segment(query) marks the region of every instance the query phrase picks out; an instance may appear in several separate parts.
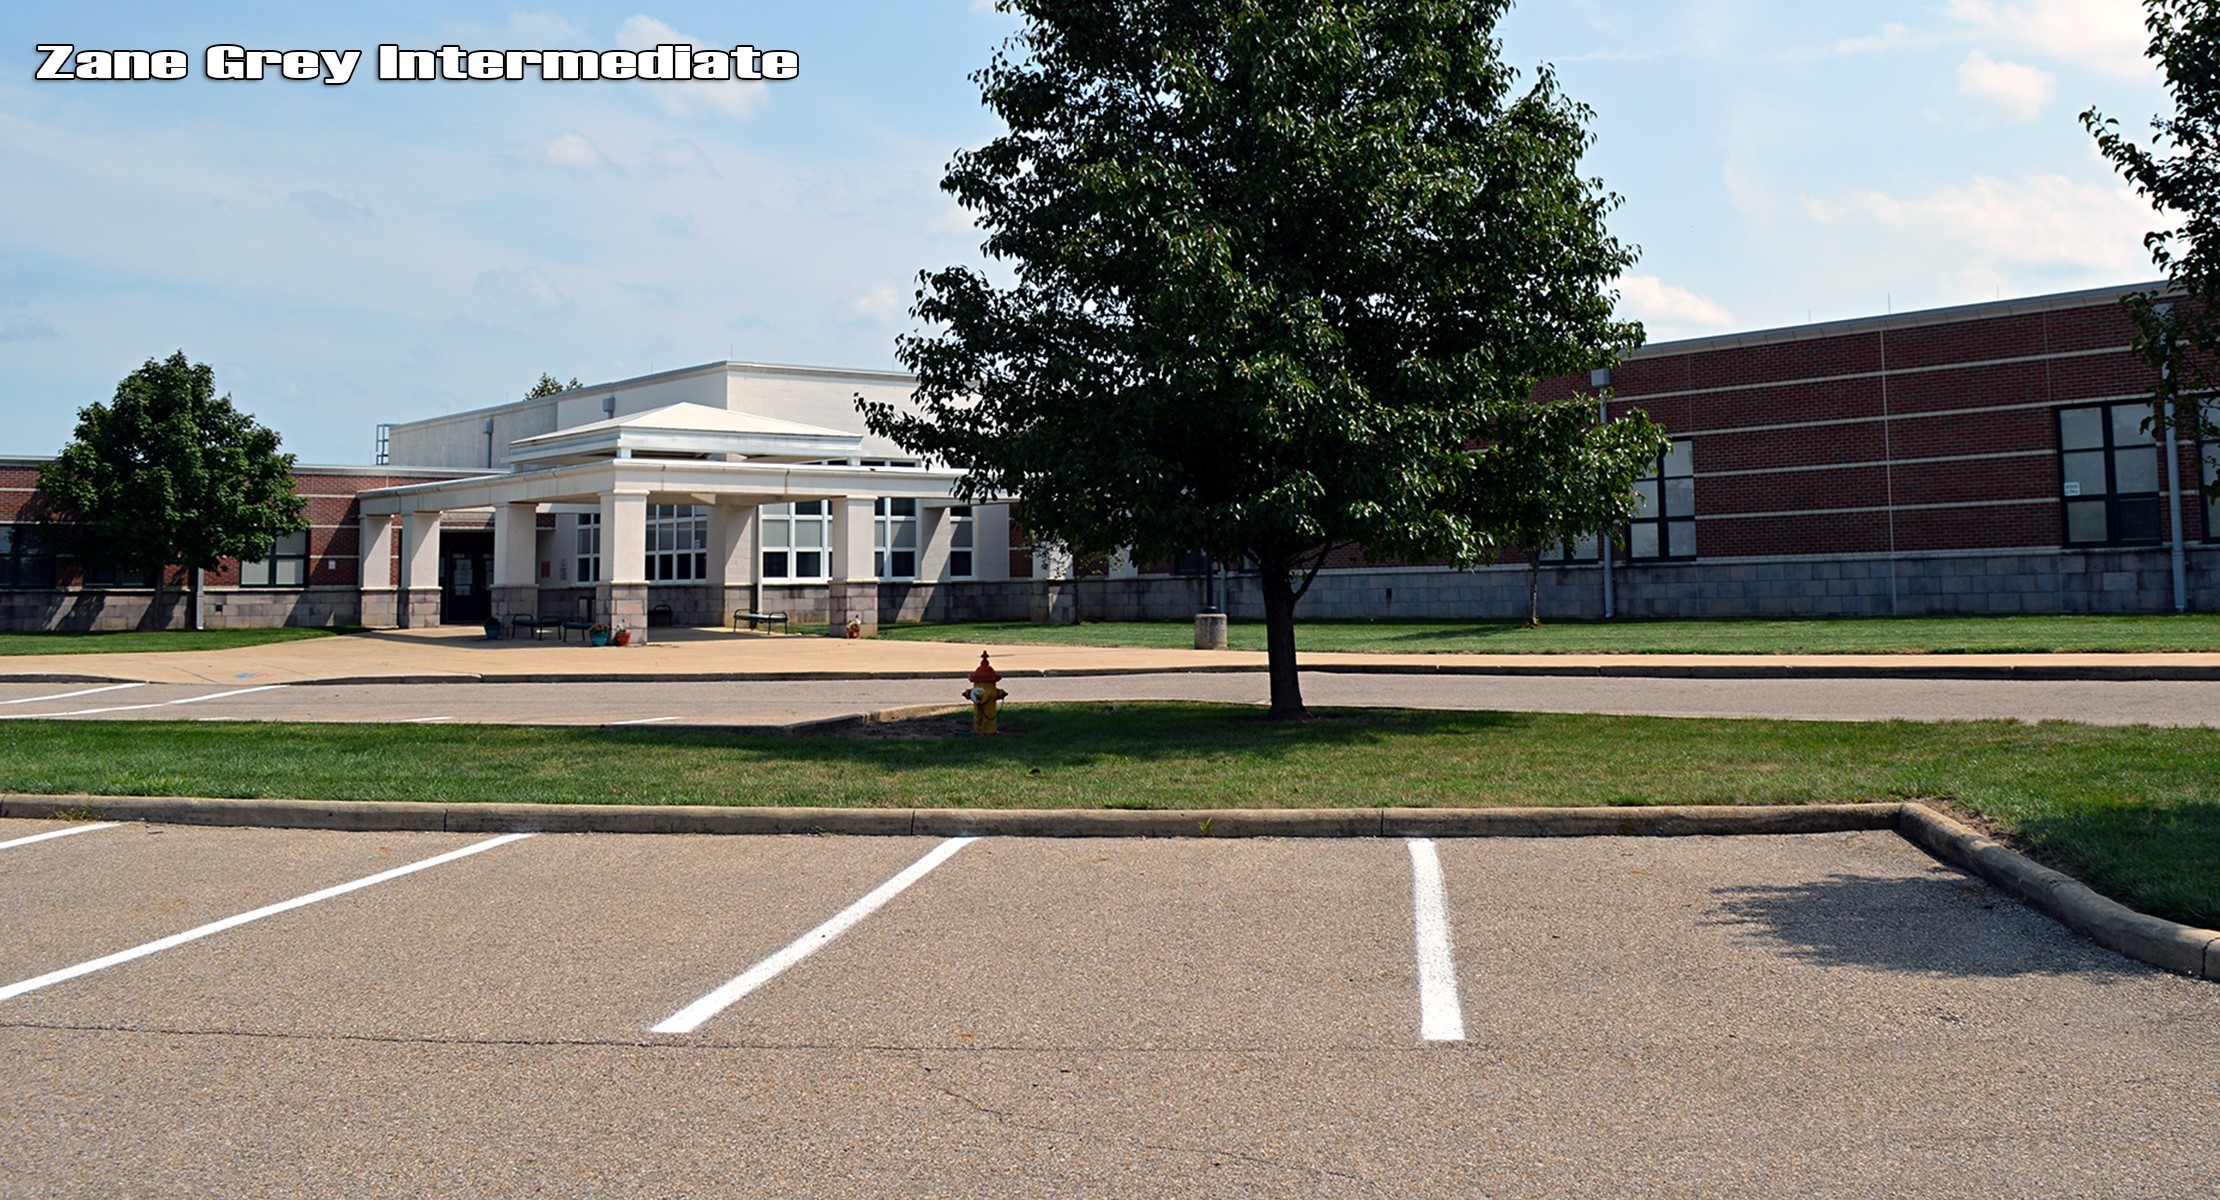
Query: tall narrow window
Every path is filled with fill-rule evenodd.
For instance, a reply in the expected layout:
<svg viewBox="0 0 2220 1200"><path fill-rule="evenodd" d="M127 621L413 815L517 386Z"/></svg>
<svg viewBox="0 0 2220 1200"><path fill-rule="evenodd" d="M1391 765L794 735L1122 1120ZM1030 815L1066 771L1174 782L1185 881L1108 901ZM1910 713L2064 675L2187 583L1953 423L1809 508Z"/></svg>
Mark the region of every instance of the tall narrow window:
<svg viewBox="0 0 2220 1200"><path fill-rule="evenodd" d="M950 578L969 579L975 575L974 553L975 547L976 521L971 506L955 506L947 510L947 519L951 524L950 548L947 573Z"/></svg>
<svg viewBox="0 0 2220 1200"><path fill-rule="evenodd" d="M37 526L0 524L0 588L36 589L51 588L55 582L55 558L48 549Z"/></svg>
<svg viewBox="0 0 2220 1200"><path fill-rule="evenodd" d="M259 561L242 561L240 565L240 584L245 587L300 587L306 584L308 546L308 535L305 530L277 536L269 554Z"/></svg>
<svg viewBox="0 0 2220 1200"><path fill-rule="evenodd" d="M814 500L761 508L762 576L765 580L811 581L826 579L826 551L830 538L830 514L827 500Z"/></svg>
<svg viewBox="0 0 2220 1200"><path fill-rule="evenodd" d="M1599 541L1595 534L1586 534L1570 541L1549 544L1539 548L1536 554L1542 563L1595 562L1598 558Z"/></svg>
<svg viewBox="0 0 2220 1200"><path fill-rule="evenodd" d="M2152 411L2148 402L2129 402L2061 409L2058 414L2062 494L2066 545L2120 545L2155 544L2161 540L2161 458L2157 439L2144 426Z"/></svg>
<svg viewBox="0 0 2220 1200"><path fill-rule="evenodd" d="M576 515L574 537L575 583L597 583L602 577L601 513L584 513Z"/></svg>
<svg viewBox="0 0 2220 1200"><path fill-rule="evenodd" d="M1628 557L1636 559L1687 559L1696 557L1694 488L1691 441L1677 440L1658 458L1654 472L1636 481L1637 510L1628 527Z"/></svg>
<svg viewBox="0 0 2220 1200"><path fill-rule="evenodd" d="M707 578L707 514L702 506L650 504L645 528L647 582L694 582Z"/></svg>
<svg viewBox="0 0 2220 1200"><path fill-rule="evenodd" d="M880 579L914 579L916 572L919 525L917 500L881 497L875 503L874 532L874 573Z"/></svg>

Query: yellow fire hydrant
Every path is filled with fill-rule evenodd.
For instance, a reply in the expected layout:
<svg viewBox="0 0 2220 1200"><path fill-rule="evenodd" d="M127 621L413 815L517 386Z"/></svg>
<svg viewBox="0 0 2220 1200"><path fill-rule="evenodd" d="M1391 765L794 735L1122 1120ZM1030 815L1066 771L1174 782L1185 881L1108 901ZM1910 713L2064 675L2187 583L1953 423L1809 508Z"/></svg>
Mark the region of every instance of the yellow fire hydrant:
<svg viewBox="0 0 2220 1200"><path fill-rule="evenodd" d="M998 734L997 723L999 702L1009 695L997 686L1001 676L991 665L988 654L983 651L980 665L968 678L973 686L964 692L962 696L974 706L974 733L982 735Z"/></svg>

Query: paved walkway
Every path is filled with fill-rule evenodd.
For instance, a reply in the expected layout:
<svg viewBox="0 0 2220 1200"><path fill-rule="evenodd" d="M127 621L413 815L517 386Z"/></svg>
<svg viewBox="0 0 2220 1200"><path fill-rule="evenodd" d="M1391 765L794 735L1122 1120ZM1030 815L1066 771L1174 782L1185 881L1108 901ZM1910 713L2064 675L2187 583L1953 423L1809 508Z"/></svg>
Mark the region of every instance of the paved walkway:
<svg viewBox="0 0 2220 1200"><path fill-rule="evenodd" d="M656 630L651 645L604 649L551 640L489 640L474 626L371 633L219 651L22 656L0 656L0 680L50 679L186 683L456 680L509 681L962 677L989 651L997 668L1012 676L1264 670L1265 654L1246 651L1205 651L1022 645L1003 646L742 633L697 629ZM1341 672L1746 678L2172 679L2220 681L2220 653L1858 655L1409 655L1303 653L1304 669Z"/></svg>

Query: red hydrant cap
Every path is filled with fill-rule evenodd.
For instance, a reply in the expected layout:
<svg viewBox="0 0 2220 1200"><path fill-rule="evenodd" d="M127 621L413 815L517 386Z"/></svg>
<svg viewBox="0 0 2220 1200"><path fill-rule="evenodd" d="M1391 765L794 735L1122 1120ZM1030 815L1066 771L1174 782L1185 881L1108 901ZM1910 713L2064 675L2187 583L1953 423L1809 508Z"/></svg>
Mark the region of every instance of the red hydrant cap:
<svg viewBox="0 0 2220 1200"><path fill-rule="evenodd" d="M997 683L1002 676L990 665L988 653L982 652L980 666L968 677L970 682L981 685L991 685Z"/></svg>

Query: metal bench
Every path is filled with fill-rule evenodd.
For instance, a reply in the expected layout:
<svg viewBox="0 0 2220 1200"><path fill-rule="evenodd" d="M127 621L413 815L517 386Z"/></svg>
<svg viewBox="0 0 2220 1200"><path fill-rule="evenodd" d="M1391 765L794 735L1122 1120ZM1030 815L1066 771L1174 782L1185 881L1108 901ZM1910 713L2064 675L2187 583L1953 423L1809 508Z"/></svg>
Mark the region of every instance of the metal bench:
<svg viewBox="0 0 2220 1200"><path fill-rule="evenodd" d="M540 640L551 623L543 620L535 615L523 614L514 614L509 620L509 636L513 638L520 637L524 631L529 631L535 640Z"/></svg>
<svg viewBox="0 0 2220 1200"><path fill-rule="evenodd" d="M663 603L650 608L647 615L647 625L651 627L669 627L675 624L673 607L669 604Z"/></svg>
<svg viewBox="0 0 2220 1200"><path fill-rule="evenodd" d="M570 632L575 631L579 633L582 641L587 640L587 636L595 622L589 618L581 617L573 617L562 621L560 627L561 640L567 643Z"/></svg>
<svg viewBox="0 0 2220 1200"><path fill-rule="evenodd" d="M750 611L745 609L734 609L732 616L731 628L737 632L741 621L747 621L749 630L754 631L761 627L768 627L775 631L784 632L788 625L788 615L785 611L763 613Z"/></svg>

